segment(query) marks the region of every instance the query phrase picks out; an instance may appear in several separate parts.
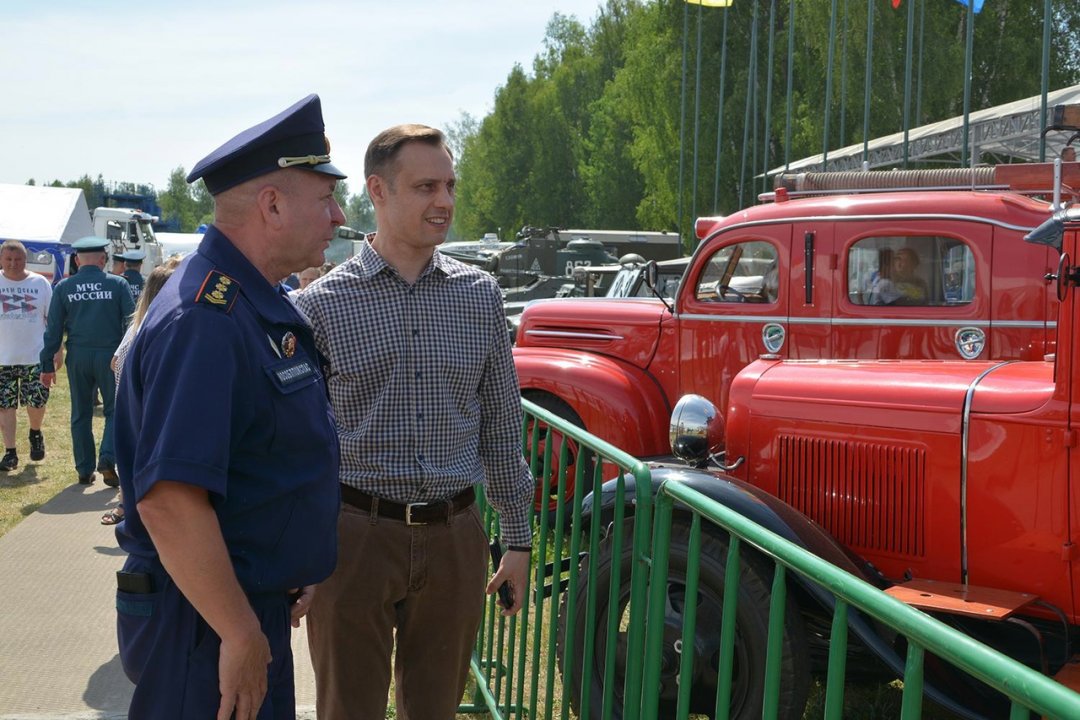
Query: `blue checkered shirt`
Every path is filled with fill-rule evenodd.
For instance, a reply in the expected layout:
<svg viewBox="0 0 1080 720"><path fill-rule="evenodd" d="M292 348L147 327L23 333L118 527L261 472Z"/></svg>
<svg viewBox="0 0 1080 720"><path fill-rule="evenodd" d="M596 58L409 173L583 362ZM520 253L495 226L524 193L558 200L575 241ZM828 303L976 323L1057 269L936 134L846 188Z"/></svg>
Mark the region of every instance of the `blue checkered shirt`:
<svg viewBox="0 0 1080 720"><path fill-rule="evenodd" d="M521 404L499 287L491 275L438 253L413 286L408 284L365 240L356 255L300 292L295 302L313 323L317 347L329 360L327 383L336 418L341 450L341 482L378 497L404 503L444 500L472 486L484 482L489 502L498 510L504 542L516 545L531 545L530 515L534 482L521 450Z"/></svg>

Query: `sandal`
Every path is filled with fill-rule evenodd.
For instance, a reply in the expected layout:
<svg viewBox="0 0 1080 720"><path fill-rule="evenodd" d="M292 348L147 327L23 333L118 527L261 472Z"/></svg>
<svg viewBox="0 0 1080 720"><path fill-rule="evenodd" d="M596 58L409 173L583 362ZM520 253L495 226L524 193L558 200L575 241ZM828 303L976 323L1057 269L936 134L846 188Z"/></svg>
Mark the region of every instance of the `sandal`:
<svg viewBox="0 0 1080 720"><path fill-rule="evenodd" d="M108 511L102 516L100 521L102 525L116 525L124 519L124 515L122 506Z"/></svg>

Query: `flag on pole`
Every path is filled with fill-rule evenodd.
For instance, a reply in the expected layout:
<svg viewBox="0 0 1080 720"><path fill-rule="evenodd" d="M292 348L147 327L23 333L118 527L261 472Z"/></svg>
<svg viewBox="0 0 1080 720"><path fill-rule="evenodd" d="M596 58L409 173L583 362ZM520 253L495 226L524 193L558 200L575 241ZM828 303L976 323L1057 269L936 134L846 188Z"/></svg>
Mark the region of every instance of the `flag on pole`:
<svg viewBox="0 0 1080 720"><path fill-rule="evenodd" d="M732 5L733 0L685 0L689 4L700 5L706 7L721 7L726 8ZM980 1L981 6L981 0Z"/></svg>
<svg viewBox="0 0 1080 720"><path fill-rule="evenodd" d="M957 0L955 1L965 6L972 5L974 13L977 14L981 11L985 0Z"/></svg>
<svg viewBox="0 0 1080 720"><path fill-rule="evenodd" d="M901 0L891 0L891 4L893 9L898 9L901 3Z"/></svg>

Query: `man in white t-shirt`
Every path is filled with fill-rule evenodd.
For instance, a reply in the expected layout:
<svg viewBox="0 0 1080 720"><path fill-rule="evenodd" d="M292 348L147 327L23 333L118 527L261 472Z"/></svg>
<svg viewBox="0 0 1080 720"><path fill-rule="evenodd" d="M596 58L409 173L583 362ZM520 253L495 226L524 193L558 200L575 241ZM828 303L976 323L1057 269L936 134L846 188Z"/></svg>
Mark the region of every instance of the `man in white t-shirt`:
<svg viewBox="0 0 1080 720"><path fill-rule="evenodd" d="M0 471L14 470L19 463L16 445L16 410L20 404L26 408L30 427L29 436L30 460L41 461L46 453L41 428L49 392L40 381L39 355L42 349L47 313L52 295L52 288L46 277L26 270L27 250L21 242L9 240L0 245L0 368L0 427L6 452L0 460Z"/></svg>

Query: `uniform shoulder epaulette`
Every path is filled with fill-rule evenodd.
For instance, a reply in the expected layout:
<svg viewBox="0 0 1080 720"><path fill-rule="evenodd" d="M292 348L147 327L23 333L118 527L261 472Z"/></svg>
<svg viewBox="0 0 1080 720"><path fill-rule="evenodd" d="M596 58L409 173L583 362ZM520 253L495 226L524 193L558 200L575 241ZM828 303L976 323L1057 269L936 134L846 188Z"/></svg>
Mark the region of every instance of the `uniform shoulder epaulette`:
<svg viewBox="0 0 1080 720"><path fill-rule="evenodd" d="M215 270L209 273L198 290L196 303L202 303L211 305L229 313L240 291L240 286L235 280Z"/></svg>

